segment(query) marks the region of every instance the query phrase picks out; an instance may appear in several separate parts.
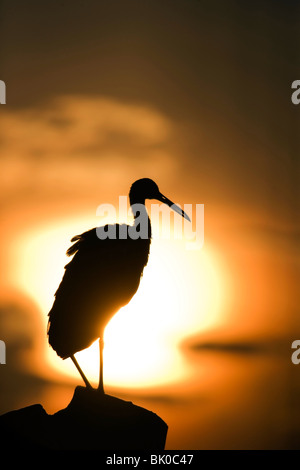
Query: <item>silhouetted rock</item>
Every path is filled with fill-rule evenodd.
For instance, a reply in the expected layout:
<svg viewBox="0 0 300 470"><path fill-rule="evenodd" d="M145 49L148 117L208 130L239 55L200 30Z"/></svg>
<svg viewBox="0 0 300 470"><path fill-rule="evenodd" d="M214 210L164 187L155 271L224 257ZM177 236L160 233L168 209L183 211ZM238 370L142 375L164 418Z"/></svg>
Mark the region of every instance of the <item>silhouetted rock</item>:
<svg viewBox="0 0 300 470"><path fill-rule="evenodd" d="M48 415L40 404L33 405L19 410L8 412L0 417L0 429L2 430L1 445L2 449L39 449L76 450L86 449L91 450L123 450L127 449L144 450L164 450L168 426L162 419L152 412L128 402L112 396L99 394L97 390L92 390L82 387L76 387L71 403L64 409L59 411L53 415Z"/></svg>

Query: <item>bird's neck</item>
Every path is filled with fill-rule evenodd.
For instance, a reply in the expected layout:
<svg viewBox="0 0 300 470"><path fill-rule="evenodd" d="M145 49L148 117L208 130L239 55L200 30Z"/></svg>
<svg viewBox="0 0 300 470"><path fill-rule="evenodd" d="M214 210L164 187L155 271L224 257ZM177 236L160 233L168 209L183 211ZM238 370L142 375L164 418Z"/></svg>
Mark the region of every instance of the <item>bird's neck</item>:
<svg viewBox="0 0 300 470"><path fill-rule="evenodd" d="M130 196L130 204L134 217L134 223L133 227L141 233L142 238L151 238L151 226L150 219L148 215L147 210L145 206L145 199L133 196Z"/></svg>

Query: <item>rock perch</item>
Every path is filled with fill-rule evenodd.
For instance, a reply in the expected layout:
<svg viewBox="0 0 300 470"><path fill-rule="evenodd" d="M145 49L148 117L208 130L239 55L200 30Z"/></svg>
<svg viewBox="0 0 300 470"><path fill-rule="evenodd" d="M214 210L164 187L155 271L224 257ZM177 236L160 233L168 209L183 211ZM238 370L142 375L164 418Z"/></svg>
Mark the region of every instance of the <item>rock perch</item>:
<svg viewBox="0 0 300 470"><path fill-rule="evenodd" d="M68 406L52 415L48 415L41 404L37 404L18 410L12 411L0 416L0 427L2 431L1 445L2 449L51 450L137 450L164 450L168 427L166 423L154 413L131 403L112 396L100 394L97 390L80 387L76 387L73 397Z"/></svg>

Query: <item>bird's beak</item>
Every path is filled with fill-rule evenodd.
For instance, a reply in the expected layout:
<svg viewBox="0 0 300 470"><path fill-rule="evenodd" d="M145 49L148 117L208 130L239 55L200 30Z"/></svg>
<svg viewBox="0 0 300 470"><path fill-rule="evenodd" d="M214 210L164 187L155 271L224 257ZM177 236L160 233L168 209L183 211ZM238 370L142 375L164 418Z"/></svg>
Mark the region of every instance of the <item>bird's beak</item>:
<svg viewBox="0 0 300 470"><path fill-rule="evenodd" d="M183 217L189 221L190 221L190 219L188 215L178 206L162 194L160 192L157 198L160 201L168 205L172 209Z"/></svg>

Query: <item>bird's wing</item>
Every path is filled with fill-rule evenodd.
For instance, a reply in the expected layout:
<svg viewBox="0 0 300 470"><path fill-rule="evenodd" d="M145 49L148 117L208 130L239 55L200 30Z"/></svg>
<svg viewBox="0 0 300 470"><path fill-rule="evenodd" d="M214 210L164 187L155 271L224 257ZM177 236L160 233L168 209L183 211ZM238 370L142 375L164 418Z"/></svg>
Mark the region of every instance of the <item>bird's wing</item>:
<svg viewBox="0 0 300 470"><path fill-rule="evenodd" d="M78 235L74 236L71 240L71 242L77 242L72 245L69 248L66 253L68 256L72 256L80 250L90 250L95 248L98 240L97 237L96 228L95 228Z"/></svg>
<svg viewBox="0 0 300 470"><path fill-rule="evenodd" d="M148 259L150 240L114 239L107 238L103 240L98 238L95 228L71 239L75 243L68 249L67 254L74 257L65 267L65 272L62 280L55 294L55 300L49 315L49 341L52 346L62 357L66 357L75 352L88 346L90 342L99 336L98 332L104 328L109 320L120 308L128 303L138 288L141 276Z"/></svg>
<svg viewBox="0 0 300 470"><path fill-rule="evenodd" d="M139 239L135 240L131 239L128 233L129 226L116 224L114 225L107 225L101 228L103 233L113 233L116 237L108 237L104 239L99 238L97 234L97 227L78 235L74 236L70 241L75 243L70 246L66 253L69 257L75 255L72 260L77 260L89 257L101 262L102 267L109 269L108 263L115 268L125 268L124 264L131 268L135 267L138 271L138 267L142 272L148 261L150 243L150 239ZM126 231L128 235L124 238L120 238L120 233L124 234ZM70 262L66 267L70 265Z"/></svg>

